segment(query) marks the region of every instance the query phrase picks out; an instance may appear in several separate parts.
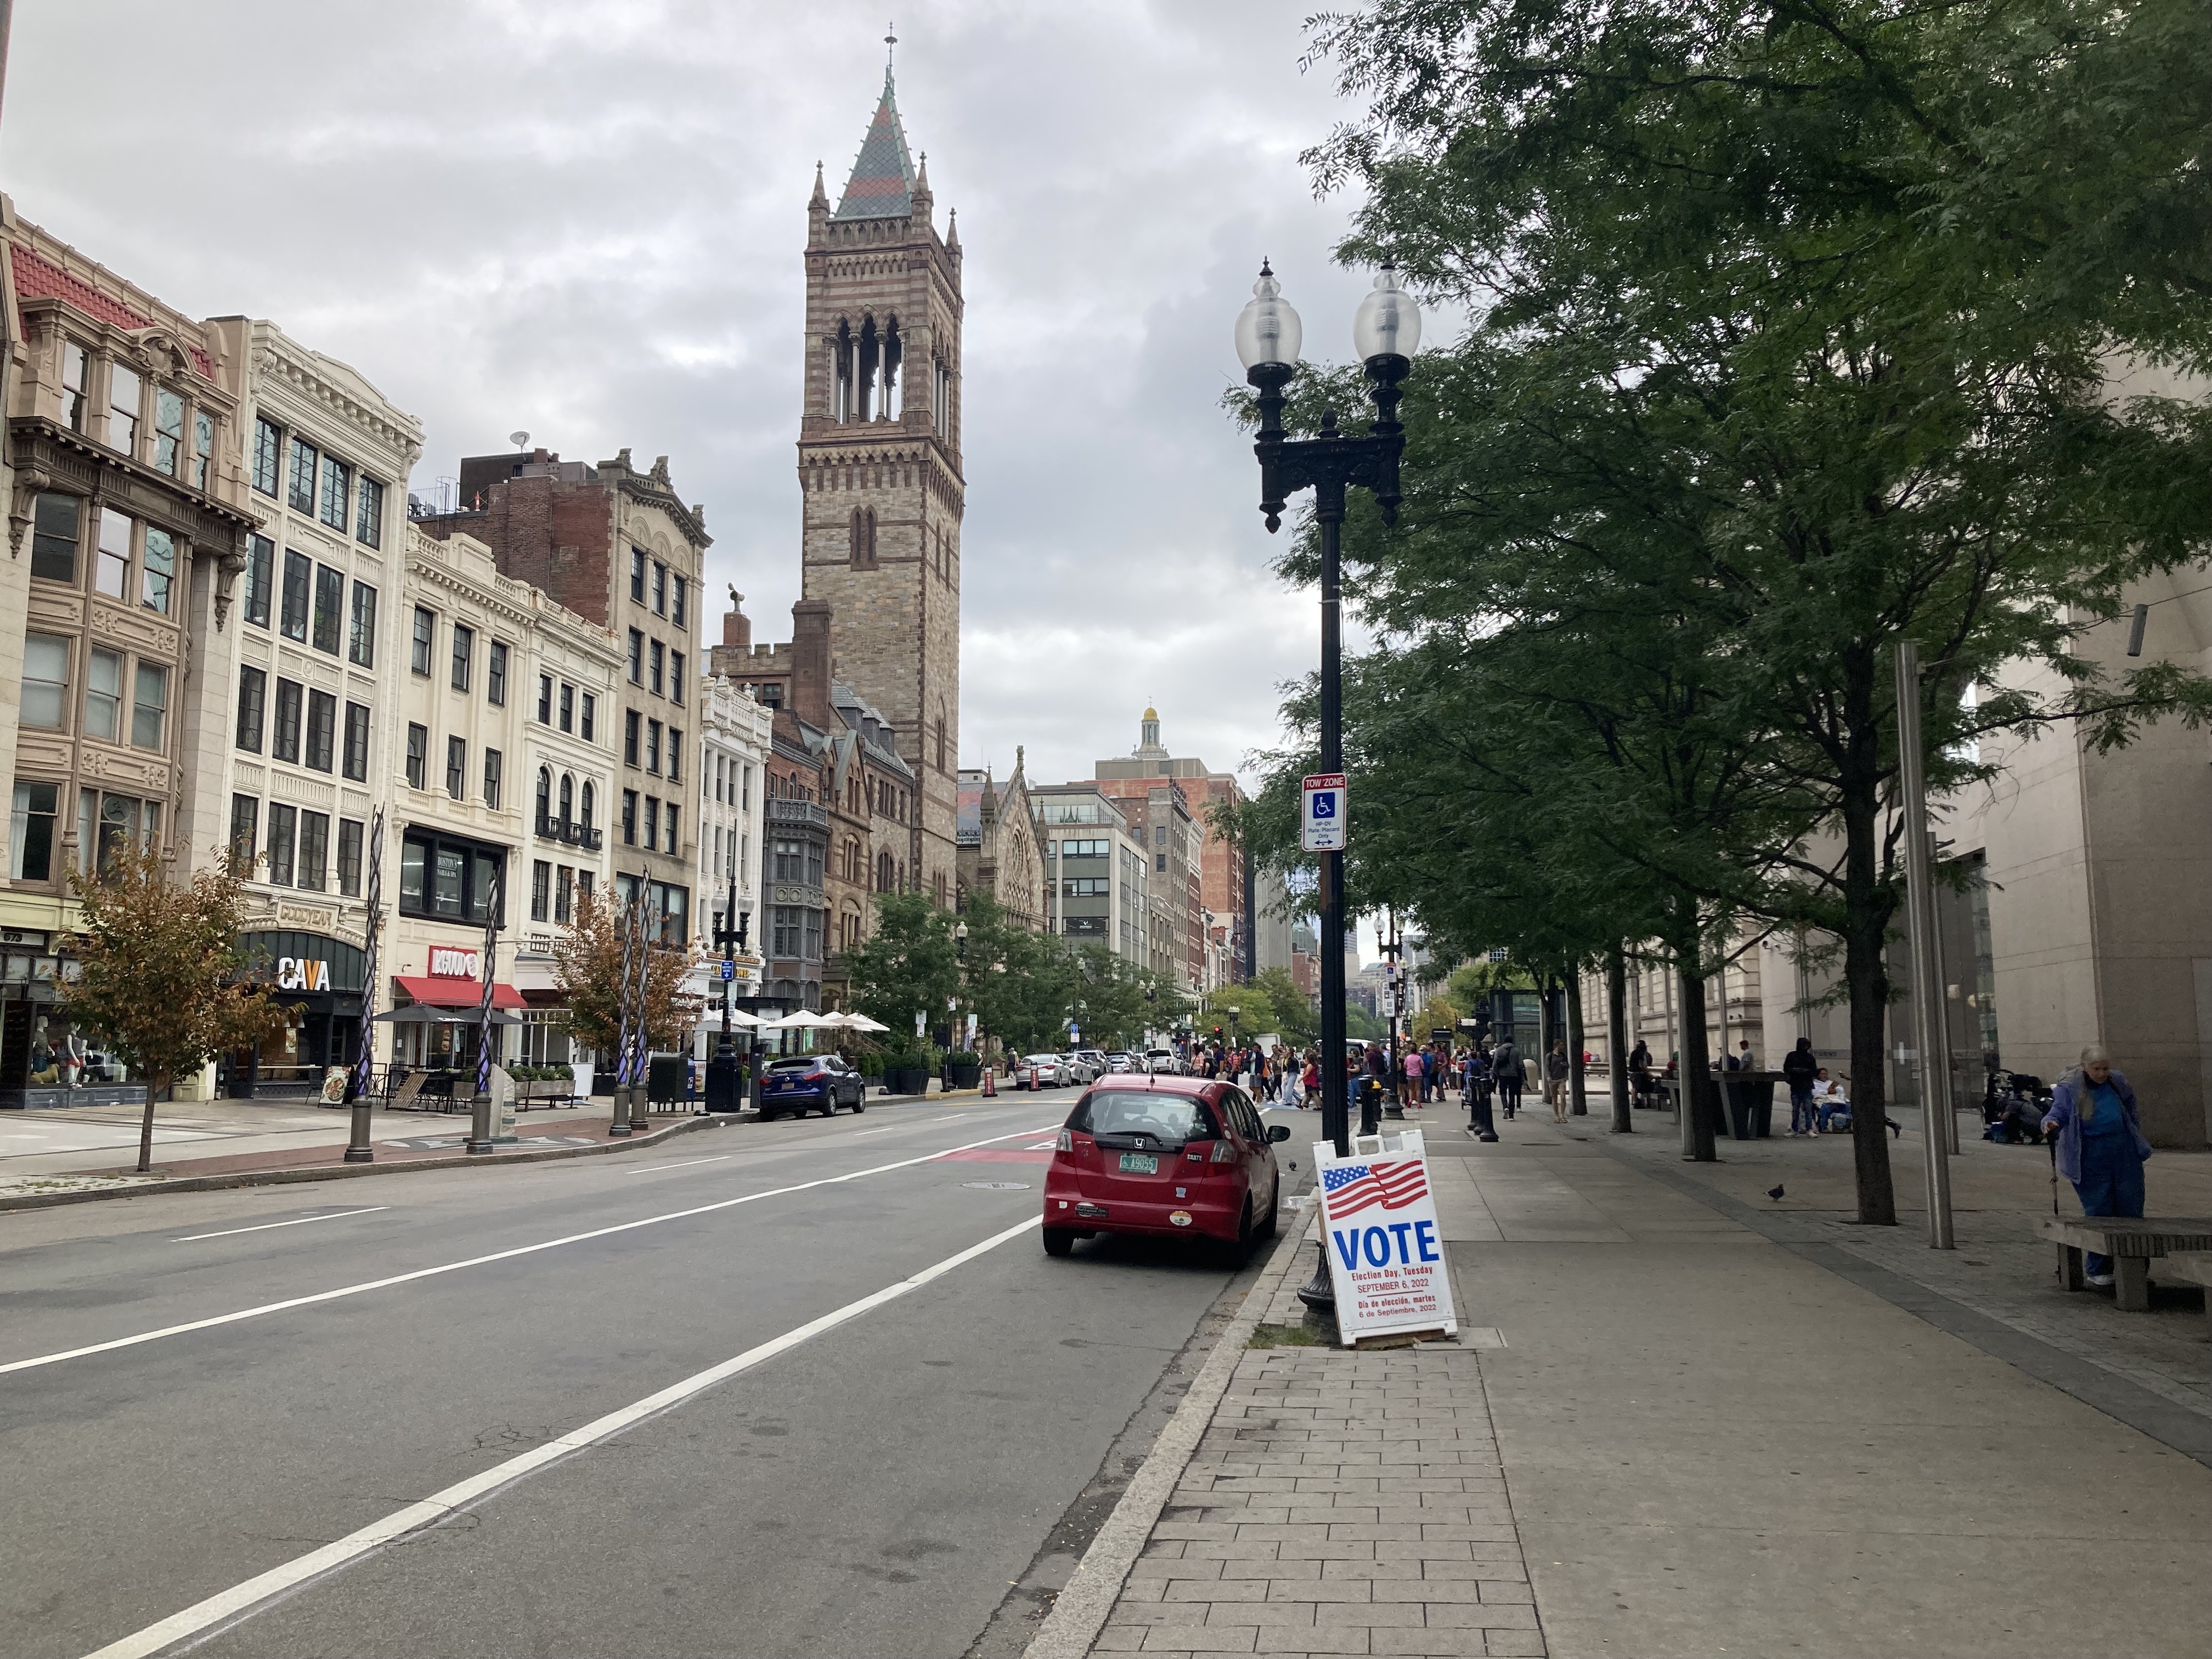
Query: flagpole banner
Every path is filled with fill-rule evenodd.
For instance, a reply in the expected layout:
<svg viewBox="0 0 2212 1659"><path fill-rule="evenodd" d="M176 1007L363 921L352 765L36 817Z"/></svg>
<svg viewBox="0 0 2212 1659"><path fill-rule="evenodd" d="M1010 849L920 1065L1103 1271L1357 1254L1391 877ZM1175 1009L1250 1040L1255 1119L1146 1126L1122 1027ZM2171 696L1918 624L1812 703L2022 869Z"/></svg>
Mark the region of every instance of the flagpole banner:
<svg viewBox="0 0 2212 1659"><path fill-rule="evenodd" d="M1339 1158L1331 1143L1315 1144L1323 1225L1341 1341L1350 1346L1364 1337L1405 1332L1456 1332L1448 1267L1420 1130L1353 1138L1351 1156Z"/></svg>

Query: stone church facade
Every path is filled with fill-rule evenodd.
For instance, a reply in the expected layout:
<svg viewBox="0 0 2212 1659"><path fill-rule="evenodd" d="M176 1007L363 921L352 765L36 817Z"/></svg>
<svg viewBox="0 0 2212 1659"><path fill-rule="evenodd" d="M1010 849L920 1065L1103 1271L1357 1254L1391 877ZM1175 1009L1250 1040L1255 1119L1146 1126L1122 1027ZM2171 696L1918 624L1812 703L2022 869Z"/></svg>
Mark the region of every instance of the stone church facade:
<svg viewBox="0 0 2212 1659"><path fill-rule="evenodd" d="M803 599L830 605L832 675L890 722L898 752L916 777L916 810L896 859L915 886L951 906L957 891L960 532L965 495L960 451L962 258L956 228L939 235L926 170L909 155L888 69L881 100L839 204L832 210L818 169L809 212L805 393L797 462L803 513Z"/></svg>

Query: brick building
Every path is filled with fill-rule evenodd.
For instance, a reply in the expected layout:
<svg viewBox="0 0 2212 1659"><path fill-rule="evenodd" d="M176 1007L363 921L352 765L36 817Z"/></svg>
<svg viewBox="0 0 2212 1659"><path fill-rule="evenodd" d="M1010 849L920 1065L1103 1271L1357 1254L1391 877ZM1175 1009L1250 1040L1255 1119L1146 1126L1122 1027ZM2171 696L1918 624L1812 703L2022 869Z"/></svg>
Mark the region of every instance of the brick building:
<svg viewBox="0 0 2212 1659"><path fill-rule="evenodd" d="M994 782L988 769L964 770L959 774L959 897L963 908L968 895L984 892L996 901L1012 920L1034 932L1047 928L1045 869L1021 751L1018 747L1016 770L1004 784Z"/></svg>
<svg viewBox="0 0 2212 1659"><path fill-rule="evenodd" d="M1170 780L1181 814L1152 806L1145 809L1153 841L1155 904L1170 903L1172 896L1159 891L1161 855L1173 851L1178 862L1187 863L1196 886L1184 908L1188 920L1181 932L1187 984L1202 988L1206 975L1205 912L1211 912L1222 933L1222 967L1229 982L1240 982L1247 976L1253 940L1244 853L1241 843L1220 836L1211 825L1214 809L1242 801L1241 791L1232 775L1214 772L1201 760L1174 757L1161 743L1158 711L1148 707L1142 715L1139 745L1127 758L1097 762L1093 769L1097 787L1109 797L1133 803L1154 801L1163 780ZM1186 836L1195 843L1184 849Z"/></svg>

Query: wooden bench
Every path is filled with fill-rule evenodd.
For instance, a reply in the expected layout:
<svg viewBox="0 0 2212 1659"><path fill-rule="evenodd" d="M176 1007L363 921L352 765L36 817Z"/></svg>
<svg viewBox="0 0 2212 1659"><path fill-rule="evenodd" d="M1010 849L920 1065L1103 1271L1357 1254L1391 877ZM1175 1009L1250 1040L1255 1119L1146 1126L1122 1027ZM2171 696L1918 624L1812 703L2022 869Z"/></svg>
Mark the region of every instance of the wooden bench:
<svg viewBox="0 0 2212 1659"><path fill-rule="evenodd" d="M2167 1255L2161 1262L2161 1277L2205 1287L2205 1304L2208 1321L2212 1321L2212 1251L2185 1251Z"/></svg>
<svg viewBox="0 0 2212 1659"><path fill-rule="evenodd" d="M2148 1268L2151 1260L2187 1252L2212 1252L2212 1219L2189 1218L2045 1217L2038 1218L2037 1231L2058 1247L2060 1279L2069 1291L2085 1288L2084 1255L2093 1253L2109 1256L2113 1262L2117 1305L2124 1311L2147 1311L2149 1307Z"/></svg>

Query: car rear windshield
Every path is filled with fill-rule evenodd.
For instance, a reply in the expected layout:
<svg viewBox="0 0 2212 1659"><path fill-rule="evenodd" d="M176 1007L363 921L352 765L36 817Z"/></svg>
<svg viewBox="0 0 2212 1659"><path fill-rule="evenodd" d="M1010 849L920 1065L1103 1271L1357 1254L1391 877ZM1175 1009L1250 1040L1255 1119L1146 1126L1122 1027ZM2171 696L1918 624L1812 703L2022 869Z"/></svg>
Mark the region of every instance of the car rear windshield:
<svg viewBox="0 0 2212 1659"><path fill-rule="evenodd" d="M820 1063L819 1056L808 1056L781 1059L770 1061L769 1069L773 1072L801 1072L810 1070Z"/></svg>
<svg viewBox="0 0 2212 1659"><path fill-rule="evenodd" d="M1143 1090L1097 1090L1080 1103L1066 1127L1101 1138L1125 1138L1161 1146L1179 1147L1188 1140L1215 1139L1219 1130L1206 1103L1188 1096Z"/></svg>

